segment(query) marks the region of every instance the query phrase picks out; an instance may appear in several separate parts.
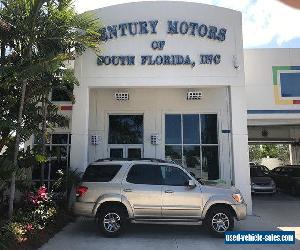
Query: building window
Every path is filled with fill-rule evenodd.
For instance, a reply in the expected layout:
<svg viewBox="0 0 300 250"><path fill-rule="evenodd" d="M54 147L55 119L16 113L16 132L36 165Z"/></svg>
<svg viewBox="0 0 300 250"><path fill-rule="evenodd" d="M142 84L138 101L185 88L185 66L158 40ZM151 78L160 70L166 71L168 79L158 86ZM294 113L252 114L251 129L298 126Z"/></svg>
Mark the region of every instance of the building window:
<svg viewBox="0 0 300 250"><path fill-rule="evenodd" d="M109 134L108 143L111 144L143 144L143 115L109 115Z"/></svg>
<svg viewBox="0 0 300 250"><path fill-rule="evenodd" d="M165 156L167 160L171 160L184 167L189 171L194 173L197 178L201 178L207 180L214 180L219 179L219 153L217 125L217 114L167 114L165 117Z"/></svg>
<svg viewBox="0 0 300 250"><path fill-rule="evenodd" d="M55 87L52 89L51 96L51 101L58 102L71 102L73 99L73 86L64 86L62 87Z"/></svg>
<svg viewBox="0 0 300 250"><path fill-rule="evenodd" d="M55 133L49 135L46 141L46 152L48 156L48 162L44 166L44 183L48 189L51 189L53 184L59 177L58 171L61 170L64 172L69 169L70 159L71 134L67 133ZM32 174L32 178L33 182L40 186L41 182L41 165L36 165L33 169ZM35 136L34 145L36 145L39 143L39 139Z"/></svg>

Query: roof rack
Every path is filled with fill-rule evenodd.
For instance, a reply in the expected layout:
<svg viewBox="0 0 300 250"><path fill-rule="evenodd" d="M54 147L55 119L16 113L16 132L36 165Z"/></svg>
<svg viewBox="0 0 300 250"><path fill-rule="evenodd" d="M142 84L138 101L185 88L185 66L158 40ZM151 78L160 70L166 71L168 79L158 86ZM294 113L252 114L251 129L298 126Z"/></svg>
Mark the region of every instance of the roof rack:
<svg viewBox="0 0 300 250"><path fill-rule="evenodd" d="M102 158L104 159L99 159L94 162L98 162L113 161L146 161L160 163L172 163L172 162L161 159L151 158Z"/></svg>

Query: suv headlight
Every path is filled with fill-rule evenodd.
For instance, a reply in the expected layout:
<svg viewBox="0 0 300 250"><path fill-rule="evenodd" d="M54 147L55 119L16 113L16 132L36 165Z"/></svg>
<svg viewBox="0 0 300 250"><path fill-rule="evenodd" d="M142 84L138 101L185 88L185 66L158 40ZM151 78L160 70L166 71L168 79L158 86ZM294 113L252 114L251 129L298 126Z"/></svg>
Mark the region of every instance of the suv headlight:
<svg viewBox="0 0 300 250"><path fill-rule="evenodd" d="M243 202L243 198L241 194L239 193L235 193L231 195L233 196L232 197L236 202L241 203Z"/></svg>

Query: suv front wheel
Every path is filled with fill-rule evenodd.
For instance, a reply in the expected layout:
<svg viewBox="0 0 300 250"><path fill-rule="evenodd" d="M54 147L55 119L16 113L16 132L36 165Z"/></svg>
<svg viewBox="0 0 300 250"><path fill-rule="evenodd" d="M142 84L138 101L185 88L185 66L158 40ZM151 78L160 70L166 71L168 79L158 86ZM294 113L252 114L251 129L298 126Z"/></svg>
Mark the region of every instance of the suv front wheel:
<svg viewBox="0 0 300 250"><path fill-rule="evenodd" d="M104 210L98 212L97 217L97 222L100 229L102 233L108 237L117 237L123 230L125 223L125 217L124 213L121 209L117 207L111 206L112 207L107 207L103 209Z"/></svg>
<svg viewBox="0 0 300 250"><path fill-rule="evenodd" d="M223 237L225 232L227 231L231 231L233 229L234 225L234 218L230 210L225 207L215 207L208 211L208 213L205 219L205 225L212 234L219 237Z"/></svg>

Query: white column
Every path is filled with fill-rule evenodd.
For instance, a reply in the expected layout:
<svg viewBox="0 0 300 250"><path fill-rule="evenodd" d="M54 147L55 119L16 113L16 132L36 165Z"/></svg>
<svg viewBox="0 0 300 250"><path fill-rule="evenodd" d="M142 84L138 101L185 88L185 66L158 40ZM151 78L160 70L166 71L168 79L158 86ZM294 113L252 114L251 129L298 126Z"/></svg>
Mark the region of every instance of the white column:
<svg viewBox="0 0 300 250"><path fill-rule="evenodd" d="M295 164L296 165L300 163L300 146L296 145L290 145L290 158L291 164Z"/></svg>
<svg viewBox="0 0 300 250"><path fill-rule="evenodd" d="M251 192L250 173L249 163L248 146L247 118L246 97L245 86L231 86L230 89L231 104L232 134L232 142L233 164L233 178L234 184L241 192L247 204L247 210L248 214L252 214L252 205Z"/></svg>
<svg viewBox="0 0 300 250"><path fill-rule="evenodd" d="M289 145L290 157L290 163L296 165L300 163L300 145L297 143L296 143L292 145ZM300 138L300 129L297 127L293 127L295 128L290 128L290 138L292 138L298 142L299 142Z"/></svg>
<svg viewBox="0 0 300 250"><path fill-rule="evenodd" d="M73 105L72 116L72 127L71 131L72 133L71 150L70 161L70 165L72 169L77 169L81 172L83 172L87 166L88 162L88 138L89 104L89 89L84 85L82 86L75 86L74 88L75 104Z"/></svg>

